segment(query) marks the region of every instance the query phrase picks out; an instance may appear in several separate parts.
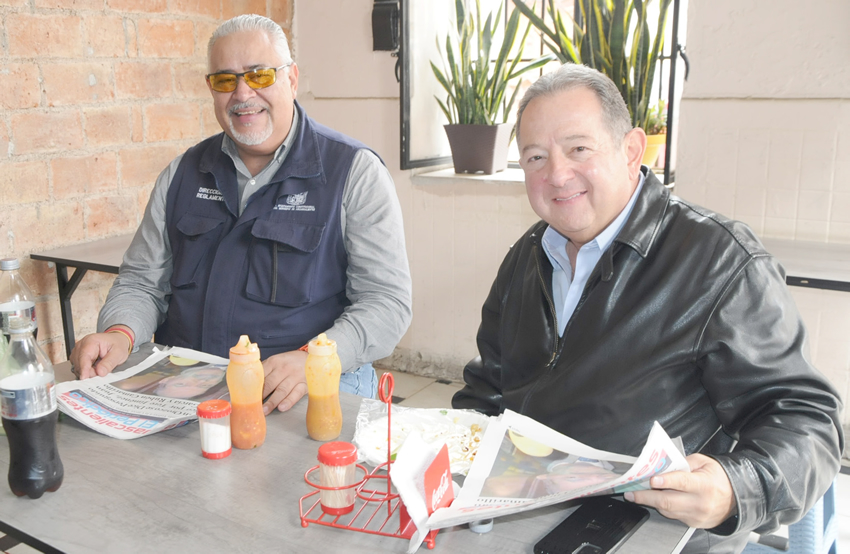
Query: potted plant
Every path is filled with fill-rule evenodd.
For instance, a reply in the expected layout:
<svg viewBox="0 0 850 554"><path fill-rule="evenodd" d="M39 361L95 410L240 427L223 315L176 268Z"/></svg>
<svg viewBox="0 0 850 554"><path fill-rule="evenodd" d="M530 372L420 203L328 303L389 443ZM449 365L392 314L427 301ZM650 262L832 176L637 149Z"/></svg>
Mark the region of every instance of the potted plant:
<svg viewBox="0 0 850 554"><path fill-rule="evenodd" d="M506 24L501 45L495 58L491 57L491 50L495 43L501 14L501 5L494 16L492 12L483 20L479 0L475 0L475 11L471 14L467 11L466 0L455 0L456 22L456 36L448 35L445 40L445 55L440 47L440 37L437 38L437 46L443 59L444 71L431 61L431 66L435 76L447 93L446 101L436 98L449 123L445 128L450 144L456 173L480 171L488 175L506 169L508 146L513 135L513 125L506 122L519 90L518 85L509 96L509 85L525 72L537 68L554 59L554 56L543 56L519 68L522 51L532 26L527 24L519 42L520 14L517 8L513 10Z"/></svg>
<svg viewBox="0 0 850 554"><path fill-rule="evenodd" d="M544 44L557 55L561 62L583 64L594 68L610 77L617 86L626 103L632 118L632 125L647 130L651 114L650 103L656 64L662 52L667 13L672 0L660 0L660 10L653 38L649 25L647 7L654 0L579 0L581 15L580 24L568 16L569 23L555 7L554 0L544 0L546 12L553 23L552 28L528 6L524 0L512 0L516 6L541 33Z"/></svg>
<svg viewBox="0 0 850 554"><path fill-rule="evenodd" d="M643 157L642 163L648 167L663 166L663 158L662 153L666 145L667 119L666 102L663 100L659 100L654 107L649 110L645 124L644 129L647 136L647 145Z"/></svg>

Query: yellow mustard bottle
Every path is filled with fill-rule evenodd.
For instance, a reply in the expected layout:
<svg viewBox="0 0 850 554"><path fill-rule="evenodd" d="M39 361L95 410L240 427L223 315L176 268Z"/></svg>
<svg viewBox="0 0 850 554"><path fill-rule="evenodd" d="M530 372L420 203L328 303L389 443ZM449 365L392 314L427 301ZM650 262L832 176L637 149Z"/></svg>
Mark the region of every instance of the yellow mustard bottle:
<svg viewBox="0 0 850 554"><path fill-rule="evenodd" d="M241 449L252 449L262 445L266 435L266 423L262 405L262 393L264 381L264 372L260 357L260 352L256 343L251 343L248 335L241 335L236 345L230 349L229 356L230 361L226 373L226 378L232 407L231 418L231 441L233 447Z"/></svg>
<svg viewBox="0 0 850 554"><path fill-rule="evenodd" d="M341 364L338 356L335 342L322 333L308 344L308 355L305 368L308 391L308 405L306 419L307 430L310 437L318 441L330 441L339 437L342 427L342 415L339 399L339 386L341 371Z"/></svg>

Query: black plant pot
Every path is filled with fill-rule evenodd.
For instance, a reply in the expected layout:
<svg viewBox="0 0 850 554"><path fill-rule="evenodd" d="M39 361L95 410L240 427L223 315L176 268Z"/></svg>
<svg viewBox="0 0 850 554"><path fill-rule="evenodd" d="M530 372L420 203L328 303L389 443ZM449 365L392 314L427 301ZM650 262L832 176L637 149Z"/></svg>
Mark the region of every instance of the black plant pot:
<svg viewBox="0 0 850 554"><path fill-rule="evenodd" d="M509 123L494 125L466 125L454 124L444 125L451 149L454 166L456 173L477 173L492 174L504 170L507 166L507 154L512 132L513 124Z"/></svg>

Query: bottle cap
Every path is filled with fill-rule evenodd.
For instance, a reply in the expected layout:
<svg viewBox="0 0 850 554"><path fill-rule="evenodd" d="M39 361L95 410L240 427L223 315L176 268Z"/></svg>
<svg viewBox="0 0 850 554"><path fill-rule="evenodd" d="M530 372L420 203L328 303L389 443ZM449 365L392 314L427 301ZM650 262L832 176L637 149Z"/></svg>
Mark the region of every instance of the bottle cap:
<svg viewBox="0 0 850 554"><path fill-rule="evenodd" d="M354 444L342 441L335 441L321 445L318 451L318 459L321 464L328 466L342 466L355 463L357 459L357 450Z"/></svg>
<svg viewBox="0 0 850 554"><path fill-rule="evenodd" d="M308 345L308 354L319 356L330 356L336 353L336 342L330 339L328 339L325 333L321 333L318 337L310 341Z"/></svg>
<svg viewBox="0 0 850 554"><path fill-rule="evenodd" d="M11 270L16 270L20 268L20 261L16 258L5 258L0 261L0 270L6 271Z"/></svg>
<svg viewBox="0 0 850 554"><path fill-rule="evenodd" d="M241 335L236 345L231 348L229 352L230 356L230 360L239 363L246 363L260 360L260 352L256 343L251 343L249 337L246 335Z"/></svg>
<svg viewBox="0 0 850 554"><path fill-rule="evenodd" d="M197 408L197 416L209 419L221 418L231 414L231 404L227 401L218 399L216 400L208 400L199 404Z"/></svg>

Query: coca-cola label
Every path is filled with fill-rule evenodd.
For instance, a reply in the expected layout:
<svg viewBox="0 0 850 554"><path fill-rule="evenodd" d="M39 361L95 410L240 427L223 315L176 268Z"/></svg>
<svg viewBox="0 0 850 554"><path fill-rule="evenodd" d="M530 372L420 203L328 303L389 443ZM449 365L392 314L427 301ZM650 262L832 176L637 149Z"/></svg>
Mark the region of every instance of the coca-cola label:
<svg viewBox="0 0 850 554"><path fill-rule="evenodd" d="M57 400L52 373L19 373L0 380L0 410L3 418L20 420L33 419L47 415L57 409Z"/></svg>
<svg viewBox="0 0 850 554"><path fill-rule="evenodd" d="M424 474L424 484L426 503L429 515L441 507L450 506L454 498L448 451L447 446L444 444Z"/></svg>

